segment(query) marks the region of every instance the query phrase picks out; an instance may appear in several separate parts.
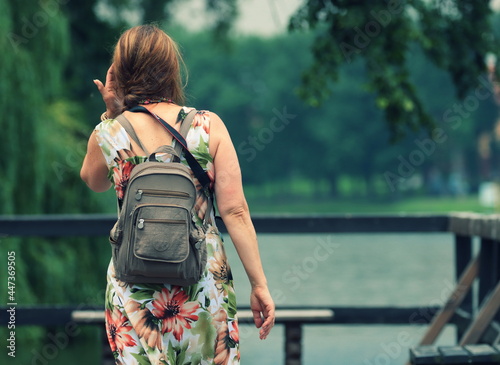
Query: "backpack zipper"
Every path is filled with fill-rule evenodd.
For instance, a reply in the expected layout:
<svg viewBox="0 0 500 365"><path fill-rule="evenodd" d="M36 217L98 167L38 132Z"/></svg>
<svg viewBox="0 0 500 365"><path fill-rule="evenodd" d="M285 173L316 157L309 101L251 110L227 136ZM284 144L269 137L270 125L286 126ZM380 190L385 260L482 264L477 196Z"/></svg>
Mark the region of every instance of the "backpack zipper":
<svg viewBox="0 0 500 365"><path fill-rule="evenodd" d="M164 219L142 219L142 218L138 220L137 228L139 229L143 229L145 223L158 223L177 224L184 224L186 223L185 220Z"/></svg>
<svg viewBox="0 0 500 365"><path fill-rule="evenodd" d="M185 192L173 191L169 191L150 189L140 189L136 191L135 198L136 200L140 200L142 199L142 195L155 196L164 197L185 198L189 198L190 196L189 194Z"/></svg>

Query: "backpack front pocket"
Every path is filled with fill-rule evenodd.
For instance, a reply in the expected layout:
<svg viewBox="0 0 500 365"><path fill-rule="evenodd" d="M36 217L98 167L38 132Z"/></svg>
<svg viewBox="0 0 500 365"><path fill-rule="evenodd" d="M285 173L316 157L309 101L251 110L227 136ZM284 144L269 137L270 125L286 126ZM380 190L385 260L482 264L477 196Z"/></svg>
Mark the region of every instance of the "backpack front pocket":
<svg viewBox="0 0 500 365"><path fill-rule="evenodd" d="M131 236L134 249L134 255L138 258L145 260L173 263L179 263L183 261L188 257L190 249L189 244L189 228L188 224L190 215L189 211L183 207L175 205L151 205L138 205L133 214L134 220L133 231Z"/></svg>

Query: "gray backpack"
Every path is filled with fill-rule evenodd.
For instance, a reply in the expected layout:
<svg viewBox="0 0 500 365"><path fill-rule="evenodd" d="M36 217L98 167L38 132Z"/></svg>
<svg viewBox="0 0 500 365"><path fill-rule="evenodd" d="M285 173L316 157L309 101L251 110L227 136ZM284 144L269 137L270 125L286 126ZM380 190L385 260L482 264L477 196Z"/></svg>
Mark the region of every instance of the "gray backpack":
<svg viewBox="0 0 500 365"><path fill-rule="evenodd" d="M166 283L184 286L198 282L205 268L207 259L205 237L206 225L213 207L213 200L209 188L210 181L206 173L188 150L185 139L196 110L192 111L184 118L180 134L157 115L142 107L136 107L129 110L133 112L147 112L154 116L175 138L175 149L170 146L162 146L150 155L146 150L127 119L121 114L117 119L131 137L149 156L148 160L135 166L132 170L119 212L119 217L110 234L113 260L116 276L120 280L131 283ZM197 191L190 169L180 162L182 148L186 159L208 197L208 204L202 228L195 224L194 219L196 215L194 208L197 197ZM172 155L171 162L157 162L155 154L163 151Z"/></svg>

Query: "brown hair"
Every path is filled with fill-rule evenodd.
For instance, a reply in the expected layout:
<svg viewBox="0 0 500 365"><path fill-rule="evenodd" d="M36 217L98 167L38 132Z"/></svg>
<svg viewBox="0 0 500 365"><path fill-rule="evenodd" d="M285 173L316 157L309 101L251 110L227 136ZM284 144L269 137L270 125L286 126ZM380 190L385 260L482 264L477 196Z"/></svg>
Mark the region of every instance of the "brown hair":
<svg viewBox="0 0 500 365"><path fill-rule="evenodd" d="M184 64L176 43L164 32L155 25L143 25L130 28L122 34L116 45L113 59L115 80L117 85L118 92L123 95L125 109L135 106L141 99L167 97L181 106L184 101L183 87L181 77L181 68Z"/></svg>

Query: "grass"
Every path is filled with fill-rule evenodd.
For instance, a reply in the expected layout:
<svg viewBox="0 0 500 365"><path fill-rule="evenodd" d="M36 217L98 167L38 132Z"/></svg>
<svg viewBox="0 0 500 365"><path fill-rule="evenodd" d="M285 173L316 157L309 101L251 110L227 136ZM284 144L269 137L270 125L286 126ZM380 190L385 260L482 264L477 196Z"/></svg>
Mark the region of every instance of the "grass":
<svg viewBox="0 0 500 365"><path fill-rule="evenodd" d="M426 196L423 192L403 193L392 193L387 191L387 186L378 184L375 198L364 198L369 195L365 182L347 176L339 177L335 190L340 197L333 197L329 194L332 190L329 181L298 178L289 180L271 181L261 185L245 185L245 192L252 213L335 213L339 214L352 213L356 214L363 213L442 213L458 211L464 211L482 213L491 213L500 212L500 206L492 207L485 207L481 205L477 194L473 194L466 196Z"/></svg>
<svg viewBox="0 0 500 365"><path fill-rule="evenodd" d="M423 196L421 197L402 198L395 201L381 201L339 198L319 199L291 198L284 200L277 201L272 199L249 199L249 203L252 213L364 213L398 213L402 212L413 213L442 213L460 211L464 211L482 213L493 213L498 212L498 208L485 207L480 205L477 196L453 197L431 197Z"/></svg>
<svg viewBox="0 0 500 365"><path fill-rule="evenodd" d="M365 213L441 213L459 211L464 211L482 213L491 213L500 212L500 207L493 208L481 206L477 195L473 195L457 197L448 196L438 197L426 196L402 197L393 200L379 198L375 199L361 198L338 198L326 197L326 192L315 190L311 187L289 191L285 190L283 185L273 186L269 184L262 187L245 188L245 193L252 213L294 213L298 214L319 213L330 213L337 214L352 213L356 214ZM116 213L116 198L112 189L111 189L101 197L106 201L106 213ZM323 193L325 197L319 198L312 196Z"/></svg>

